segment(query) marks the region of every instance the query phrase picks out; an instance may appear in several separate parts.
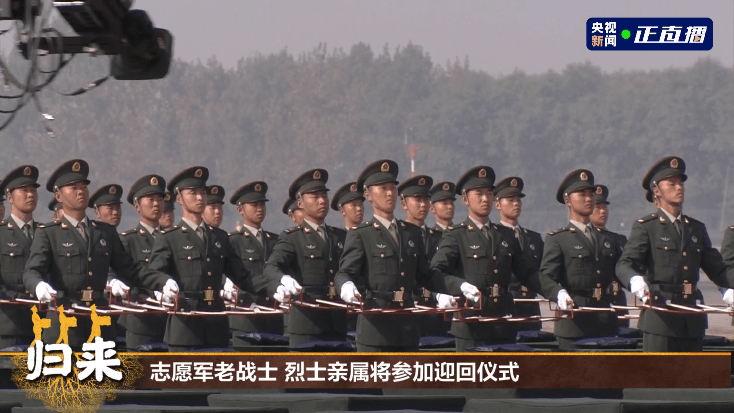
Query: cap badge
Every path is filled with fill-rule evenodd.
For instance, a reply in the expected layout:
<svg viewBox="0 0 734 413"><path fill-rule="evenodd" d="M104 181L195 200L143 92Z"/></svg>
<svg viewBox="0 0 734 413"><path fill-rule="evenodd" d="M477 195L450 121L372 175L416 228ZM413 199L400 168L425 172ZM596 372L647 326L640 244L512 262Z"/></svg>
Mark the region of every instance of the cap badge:
<svg viewBox="0 0 734 413"><path fill-rule="evenodd" d="M313 173L313 179L316 180L320 180L321 178L321 174L318 170Z"/></svg>
<svg viewBox="0 0 734 413"><path fill-rule="evenodd" d="M510 186L513 187L517 187L518 185L517 179L512 179L510 183Z"/></svg>
<svg viewBox="0 0 734 413"><path fill-rule="evenodd" d="M150 183L152 186L156 186L158 185L158 181L157 177L151 177L150 182Z"/></svg>
<svg viewBox="0 0 734 413"><path fill-rule="evenodd" d="M419 187L420 186L424 186L426 182L425 179L426 178L420 178L418 182Z"/></svg>
<svg viewBox="0 0 734 413"><path fill-rule="evenodd" d="M480 169L478 173L478 177L483 178L485 178L487 174L486 169L482 168L483 169Z"/></svg>
<svg viewBox="0 0 734 413"><path fill-rule="evenodd" d="M350 188L350 192L357 192L357 187L356 183L352 184L351 184Z"/></svg>
<svg viewBox="0 0 734 413"><path fill-rule="evenodd" d="M203 175L203 170L201 169L197 169L194 174L195 178L201 178Z"/></svg>
<svg viewBox="0 0 734 413"><path fill-rule="evenodd" d="M254 186L254 191L256 192L260 192L262 188L261 183L260 185L259 183Z"/></svg>
<svg viewBox="0 0 734 413"><path fill-rule="evenodd" d="M72 168L71 168L73 172L79 172L81 170L81 166L79 162L75 162L72 166Z"/></svg>
<svg viewBox="0 0 734 413"><path fill-rule="evenodd" d="M449 191L450 189L450 184L448 183L444 183L442 189L445 191Z"/></svg>
<svg viewBox="0 0 734 413"><path fill-rule="evenodd" d="M670 163L670 166L673 168L677 169L679 165L678 159L677 158L673 158Z"/></svg>
<svg viewBox="0 0 734 413"><path fill-rule="evenodd" d="M213 195L217 195L219 191L219 188L215 186L211 188L211 194Z"/></svg>
<svg viewBox="0 0 734 413"><path fill-rule="evenodd" d="M31 174L31 168L29 167L25 167L23 171L23 175L26 176L30 176Z"/></svg>
<svg viewBox="0 0 734 413"><path fill-rule="evenodd" d="M115 186L111 186L109 189L109 194L111 195L115 195L117 191Z"/></svg>
<svg viewBox="0 0 734 413"><path fill-rule="evenodd" d="M166 201L167 202L171 200L171 198L170 194L166 193L164 197L164 201Z"/></svg>
<svg viewBox="0 0 734 413"><path fill-rule="evenodd" d="M581 172L580 175L580 179L583 181L588 181L588 176L586 172Z"/></svg>
<svg viewBox="0 0 734 413"><path fill-rule="evenodd" d="M598 186L596 189L596 194L601 195L603 194L603 190L601 186Z"/></svg>
<svg viewBox="0 0 734 413"><path fill-rule="evenodd" d="M381 171L384 172L389 172L390 168L390 166L388 162L383 162L381 166Z"/></svg>

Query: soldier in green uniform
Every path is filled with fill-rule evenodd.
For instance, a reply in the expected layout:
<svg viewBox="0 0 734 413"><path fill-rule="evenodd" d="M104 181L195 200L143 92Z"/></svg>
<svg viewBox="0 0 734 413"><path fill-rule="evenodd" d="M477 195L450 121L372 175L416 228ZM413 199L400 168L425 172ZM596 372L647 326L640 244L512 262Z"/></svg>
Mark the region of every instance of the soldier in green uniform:
<svg viewBox="0 0 734 413"><path fill-rule="evenodd" d="M433 227L434 231L443 232L449 227L453 225L453 220L455 212L455 185L451 182L439 182L430 189L430 200L431 204L430 211L434 216L436 225Z"/></svg>
<svg viewBox="0 0 734 413"><path fill-rule="evenodd" d="M600 228L606 230L606 226L608 219L608 206L611 203L608 201L609 189L604 185L595 185L595 206L594 211L589 218L592 225L596 228ZM610 285L607 292L611 299L613 305L627 306L627 298L625 293L619 280L615 278ZM610 231L609 233L614 237L621 254L627 241L626 235L615 233ZM620 327L629 327L629 320L620 318L618 320ZM625 310L623 311L618 311L618 315L625 315L629 312Z"/></svg>
<svg viewBox="0 0 734 413"><path fill-rule="evenodd" d="M282 211L292 221L293 221L296 226L301 226L303 221L304 215L302 209L298 207L298 204L296 200L290 198L286 200L283 206Z"/></svg>
<svg viewBox="0 0 734 413"><path fill-rule="evenodd" d="M159 226L161 230L165 230L173 227L175 223L175 197L170 192L166 192L163 198L163 211L159 220Z"/></svg>
<svg viewBox="0 0 734 413"><path fill-rule="evenodd" d="M425 223L430 207L430 189L433 184L433 179L425 175L417 175L403 182L397 187L400 200L401 208L406 211L406 221L420 228L426 253L426 259L429 264L435 253L441 239L442 232L427 227ZM416 321L419 325L420 336L447 336L448 327L443 315L418 315ZM414 302L426 306L433 307L437 305L435 294L425 288L417 288L412 291Z"/></svg>
<svg viewBox="0 0 734 413"><path fill-rule="evenodd" d="M468 170L456 183L456 191L469 211L469 215L465 221L446 230L443 235L438 250L431 263L432 269L442 273L455 275L481 290L482 308L479 314L491 317L499 317L516 313L512 293L508 290L514 273L524 284L535 290L540 289L537 267L525 259L514 236L508 235L500 226L489 221L493 198L494 172L490 166L477 166ZM515 342L517 327L510 323L470 323L454 320L450 331L456 338L457 351L462 352L480 345Z"/></svg>
<svg viewBox="0 0 734 413"><path fill-rule="evenodd" d="M373 206L374 219L366 222L348 233L336 281L342 299L346 302L356 303L363 297L356 285L364 285L364 308L408 308L414 306L411 292L415 288L424 287L437 293L437 300L441 308L448 308L457 305L451 294L465 294L474 298L479 291L475 287L458 278L431 271L429 267L421 229L415 225L394 219L394 210L398 199L397 188L398 165L393 160L380 160L367 166L357 180L358 187L363 189L366 200ZM374 314L358 316L356 340L358 351L417 351L419 342L419 330L414 315Z"/></svg>
<svg viewBox="0 0 734 413"><path fill-rule="evenodd" d="M297 207L302 210L304 216L302 225L287 229L280 234L278 241L266 263L264 273L269 282L268 287L268 294L283 302L288 294L296 300L303 291L304 300L327 298L333 299L337 296L334 281L346 235L346 230L325 225L324 220L328 212L329 206L326 183L328 179L328 171L321 169L314 169L304 173L293 182L289 189L289 197L297 200ZM291 305L287 323L291 348L310 342L329 340L344 341L346 333L346 311L315 309Z"/></svg>
<svg viewBox="0 0 734 413"><path fill-rule="evenodd" d="M11 208L10 216L0 223L0 251L2 255L0 262L0 295L3 299L30 298L30 293L23 284L22 279L23 270L28 259L32 242L37 225L33 218L33 213L36 209L38 198L37 192L39 171L34 165L24 165L14 169L3 178L0 185L0 193L6 195ZM32 314L29 307L13 305L0 305L0 349L20 345L26 346L32 342L34 337L31 320Z"/></svg>
<svg viewBox="0 0 734 413"><path fill-rule="evenodd" d="M149 268L169 274L174 278L164 287L162 292L165 300L177 300L179 309L186 311L217 312L226 310L220 295L223 285L224 274L238 287L249 292L256 292L250 272L245 268L231 244L227 232L204 223L202 215L206 206L206 181L210 172L205 167L196 166L181 171L168 182L168 190L174 194L182 209L182 219L178 226L163 231L155 240ZM171 352L210 347L226 347L229 343L228 318L220 316L200 316L172 315L168 317L164 339Z"/></svg>
<svg viewBox="0 0 734 413"><path fill-rule="evenodd" d="M570 224L548 234L545 241L544 253L541 265L541 275L544 288L541 293L546 297L557 301L560 309L566 310L576 306L604 308L610 306L612 299L607 293L609 285L615 278L615 265L621 253L611 232L593 227L589 220L594 208L594 177L590 170L579 169L567 174L557 189L556 200L568 208L570 217ZM554 331L560 349L573 349L578 347L573 342L582 339L617 335L618 330L618 321L615 312L574 313L572 318L556 321Z"/></svg>
<svg viewBox="0 0 734 413"><path fill-rule="evenodd" d="M127 202L131 204L139 214L139 223L136 227L121 233L121 239L124 247L141 266L149 266L155 238L160 236L161 230L159 223L163 208L166 182L160 175L151 174L141 177L131 187L127 197ZM134 350L140 345L153 342L162 342L166 326L167 316L160 314L127 314L120 316L118 324L126 328L126 346L128 350ZM143 301L150 297L160 301L160 292L137 288L133 288L129 299Z"/></svg>
<svg viewBox="0 0 734 413"><path fill-rule="evenodd" d="M93 209L97 220L104 222L115 227L119 226L121 219L121 209L123 190L121 186L116 184L109 184L101 187L90 196L88 207Z"/></svg>
<svg viewBox="0 0 734 413"><path fill-rule="evenodd" d="M520 177L510 176L498 182L494 189L495 207L500 215L499 229L504 232L506 238L512 237L516 239L524 257L529 261L533 267L539 268L543 254L544 243L540 234L519 225L519 220L522 210L522 199L525 195L522 191L524 187L524 182ZM531 290L521 283L517 276L513 273L509 289L515 299L531 299L539 297L535 291ZM521 303L515 303L515 315L523 317L541 315L539 303ZM543 324L539 322L527 322L518 327L523 330L540 330Z"/></svg>
<svg viewBox="0 0 734 413"><path fill-rule="evenodd" d="M713 249L705 224L681 213L684 200L685 163L679 156L668 156L657 161L644 176L642 185L645 190L651 190L660 203L659 211L641 218L634 224L628 241L621 258L617 264L617 276L640 299L657 306L665 306L667 302L688 306L695 306L697 300L702 301L702 294L696 287L701 269L715 284L725 288L734 287L734 267L727 266L718 250ZM702 351L706 323L705 314L675 314L643 309L637 327L643 331L643 351L665 352Z"/></svg>
<svg viewBox="0 0 734 413"><path fill-rule="evenodd" d="M59 202L54 198L49 202L48 207L48 208L52 213L53 211L53 221L60 220L63 215L63 211L62 204Z"/></svg>
<svg viewBox="0 0 734 413"><path fill-rule="evenodd" d="M243 221L241 229L230 234L230 240L235 250L245 266L255 278L262 278L265 263L273 250L278 239L278 234L262 230L262 224L266 216L266 194L269 187L264 181L256 181L244 185L237 189L228 202L237 206L237 211ZM251 344L237 336L250 332L260 332L283 335L283 315L266 315L262 316L229 316L229 327L233 332L233 347L246 347ZM237 305L247 307L254 303L273 308L273 302L270 296L258 296L245 292L240 292L237 301ZM231 299L235 298L235 288L231 280L227 279L225 283L224 292Z"/></svg>
<svg viewBox="0 0 734 413"><path fill-rule="evenodd" d="M147 269L138 264L125 249L114 227L105 223L88 219L85 214L89 199L88 182L89 165L81 159L73 159L62 164L49 178L46 187L63 206L64 214L61 220L38 226L22 278L26 289L34 292L40 301L54 301L57 306L62 305L69 310L75 302L87 306L95 304L99 307L108 305L104 292L110 268L114 270L121 284L129 286L140 286L151 289L160 289L170 278L167 274ZM77 326L68 332L69 344L74 349L80 349L91 333L91 319L77 316ZM51 321L51 328L43 329L43 341L47 343L55 342L59 335L58 312L50 311L45 314ZM114 339L114 326L101 328L104 340ZM123 293L119 285L112 285L112 291L116 296Z"/></svg>
<svg viewBox="0 0 734 413"><path fill-rule="evenodd" d="M223 187L218 185L211 185L206 187L207 195L206 207L203 214L203 219L205 223L215 228L219 228L223 219L223 210L225 191Z"/></svg>
<svg viewBox="0 0 734 413"><path fill-rule="evenodd" d="M338 189L331 201L331 208L341 214L345 222L345 229L349 230L360 225L363 221L364 213L364 195L358 190L356 182L349 182Z"/></svg>

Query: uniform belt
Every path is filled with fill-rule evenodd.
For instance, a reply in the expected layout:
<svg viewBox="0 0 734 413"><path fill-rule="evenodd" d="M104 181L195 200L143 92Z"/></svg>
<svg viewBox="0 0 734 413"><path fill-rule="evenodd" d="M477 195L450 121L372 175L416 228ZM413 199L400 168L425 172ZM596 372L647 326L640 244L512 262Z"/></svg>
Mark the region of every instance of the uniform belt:
<svg viewBox="0 0 734 413"><path fill-rule="evenodd" d="M29 292L28 291L23 284L19 284L17 285L4 285L1 287L3 291L10 291L15 292L24 293L28 294Z"/></svg>
<svg viewBox="0 0 734 413"><path fill-rule="evenodd" d="M56 298L65 298L73 300L88 302L106 299L105 294L103 291L86 290L66 292L66 291L61 290L56 292Z"/></svg>
<svg viewBox="0 0 734 413"><path fill-rule="evenodd" d="M206 290L204 291L185 291L181 293L185 299L196 300L204 300L208 301L219 298L219 290Z"/></svg>
<svg viewBox="0 0 734 413"><path fill-rule="evenodd" d="M657 288L658 290L663 292L672 293L693 294L696 290L696 284L692 283L672 284L667 284L657 283L653 285L653 289Z"/></svg>
<svg viewBox="0 0 734 413"><path fill-rule="evenodd" d="M495 298L502 296L506 294L508 290L507 286L503 286L498 284L494 284L493 286L485 287L480 290L484 297Z"/></svg>
<svg viewBox="0 0 734 413"><path fill-rule="evenodd" d="M316 299L317 298L322 298L327 297L332 299L338 296L338 293L332 281L329 286L302 286L302 291L305 297Z"/></svg>
<svg viewBox="0 0 734 413"><path fill-rule="evenodd" d="M587 298L593 299L600 300L608 295L605 287L598 287L597 288L583 289L569 289L567 290L569 294L574 295L581 296Z"/></svg>
<svg viewBox="0 0 734 413"><path fill-rule="evenodd" d="M367 299L377 299L396 302L405 302L406 298L410 298L410 294L406 294L404 288L401 287L401 290L395 291L378 291L370 290L366 291L366 295Z"/></svg>

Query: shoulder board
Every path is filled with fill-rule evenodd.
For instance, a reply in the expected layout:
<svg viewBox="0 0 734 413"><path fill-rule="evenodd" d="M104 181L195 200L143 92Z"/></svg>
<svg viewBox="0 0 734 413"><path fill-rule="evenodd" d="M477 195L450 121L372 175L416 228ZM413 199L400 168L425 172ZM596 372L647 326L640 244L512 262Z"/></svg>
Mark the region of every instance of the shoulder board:
<svg viewBox="0 0 734 413"><path fill-rule="evenodd" d="M174 226L167 229L161 230L161 234L165 234L179 229L180 228L176 225L174 225Z"/></svg>
<svg viewBox="0 0 734 413"><path fill-rule="evenodd" d="M734 226L730 226L729 228L730 230L734 230Z"/></svg>
<svg viewBox="0 0 734 413"><path fill-rule="evenodd" d="M54 221L47 223L38 225L38 228L43 228L55 226L60 225L61 221Z"/></svg>
<svg viewBox="0 0 734 413"><path fill-rule="evenodd" d="M364 228L369 227L373 225L372 221L368 221L364 222L357 227L355 228Z"/></svg>
<svg viewBox="0 0 734 413"><path fill-rule="evenodd" d="M242 232L234 231L236 232L232 232L228 233L228 236L231 237L236 235L240 235L241 233Z"/></svg>
<svg viewBox="0 0 734 413"><path fill-rule="evenodd" d="M647 215L637 220L637 222L642 223L644 223L652 220L658 217L658 215L657 213L654 213Z"/></svg>
<svg viewBox="0 0 734 413"><path fill-rule="evenodd" d="M125 236L131 235L138 232L138 229L136 228L134 228L127 231L121 233L120 235Z"/></svg>
<svg viewBox="0 0 734 413"><path fill-rule="evenodd" d="M407 222L408 221L397 220L398 224L403 227L411 228L416 229L420 229L420 227L414 224Z"/></svg>
<svg viewBox="0 0 734 413"><path fill-rule="evenodd" d="M268 238L275 238L277 239L279 235L275 233L267 231L264 231L265 237Z"/></svg>
<svg viewBox="0 0 734 413"><path fill-rule="evenodd" d="M529 229L523 228L523 232L532 235L540 235L540 233Z"/></svg>
<svg viewBox="0 0 734 413"><path fill-rule="evenodd" d="M493 223L492 222L492 226L495 230L499 230L499 226L497 224Z"/></svg>
<svg viewBox="0 0 734 413"><path fill-rule="evenodd" d="M287 234L289 234L295 232L302 229L304 227L300 226L293 226L295 227L288 228L283 231Z"/></svg>
<svg viewBox="0 0 734 413"><path fill-rule="evenodd" d="M549 232L548 235L552 236L563 232L570 231L570 227L563 227L553 231Z"/></svg>

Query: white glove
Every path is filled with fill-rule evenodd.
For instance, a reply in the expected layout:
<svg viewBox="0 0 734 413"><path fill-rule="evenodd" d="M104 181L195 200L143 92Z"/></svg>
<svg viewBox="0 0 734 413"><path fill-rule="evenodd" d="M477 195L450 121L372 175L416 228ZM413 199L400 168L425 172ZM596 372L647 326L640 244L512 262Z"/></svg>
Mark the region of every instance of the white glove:
<svg viewBox="0 0 734 413"><path fill-rule="evenodd" d="M220 294L224 299L233 302L237 302L237 289L233 282L228 278L226 278L226 281Z"/></svg>
<svg viewBox="0 0 734 413"><path fill-rule="evenodd" d="M286 300L285 297L287 293L285 286L281 285L279 285L276 290L276 293L273 295L274 299L281 303L285 303Z"/></svg>
<svg viewBox="0 0 734 413"><path fill-rule="evenodd" d="M157 291L154 291L154 295L156 300L159 301L161 301L162 297L163 296L161 292Z"/></svg>
<svg viewBox="0 0 734 413"><path fill-rule="evenodd" d="M107 284L111 289L112 295L119 297L126 297L130 289L131 288L118 279L113 279Z"/></svg>
<svg viewBox="0 0 734 413"><path fill-rule="evenodd" d="M638 276L633 276L630 280L630 292L636 295L638 299L640 299L643 303L646 302L649 297L649 288L642 276L636 275Z"/></svg>
<svg viewBox="0 0 734 413"><path fill-rule="evenodd" d="M355 285L350 280L342 285L340 292L340 296L343 301L347 303L359 303L359 299L361 299L361 295Z"/></svg>
<svg viewBox="0 0 734 413"><path fill-rule="evenodd" d="M437 293L436 297L438 304L438 309L447 309L456 308L458 305L455 299L452 295Z"/></svg>
<svg viewBox="0 0 734 413"><path fill-rule="evenodd" d="M36 296L39 301L51 301L57 293L57 291L52 288L48 283L42 281L37 284L35 290Z"/></svg>
<svg viewBox="0 0 734 413"><path fill-rule="evenodd" d="M474 301L475 302L479 302L480 292L477 287L467 282L463 282L460 287L461 291L466 298Z"/></svg>
<svg viewBox="0 0 734 413"><path fill-rule="evenodd" d="M174 279L169 279L164 286L162 290L163 296L164 301L168 303L173 303L176 297L178 296L179 288L177 284Z"/></svg>
<svg viewBox="0 0 734 413"><path fill-rule="evenodd" d="M557 298L557 303L558 307L562 310L568 310L568 309L573 307L574 304L572 299L565 289L561 289L558 293Z"/></svg>
<svg viewBox="0 0 734 413"><path fill-rule="evenodd" d="M285 288L287 293L292 294L290 295L295 295L299 294L302 288L300 284L289 275L284 275L281 279L281 283Z"/></svg>
<svg viewBox="0 0 734 413"><path fill-rule="evenodd" d="M726 289L723 295L723 301L729 305L731 306L734 305L734 289Z"/></svg>

